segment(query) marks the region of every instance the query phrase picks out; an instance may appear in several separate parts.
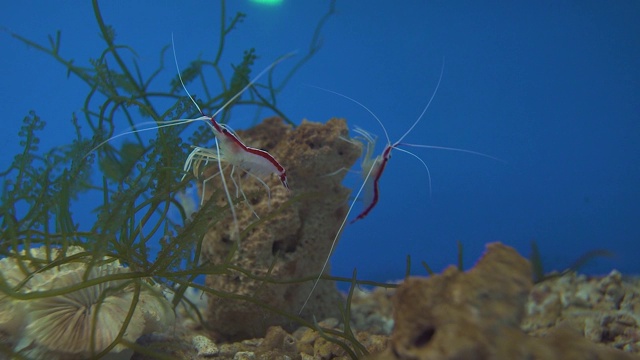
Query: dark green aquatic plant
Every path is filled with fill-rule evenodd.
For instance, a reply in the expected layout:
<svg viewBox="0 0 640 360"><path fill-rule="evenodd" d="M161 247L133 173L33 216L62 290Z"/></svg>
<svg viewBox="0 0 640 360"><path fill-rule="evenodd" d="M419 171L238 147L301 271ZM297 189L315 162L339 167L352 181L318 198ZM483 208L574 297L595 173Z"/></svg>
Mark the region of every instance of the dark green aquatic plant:
<svg viewBox="0 0 640 360"><path fill-rule="evenodd" d="M250 269L236 268L229 261L218 264L200 263L202 241L210 226L228 214L228 208L207 200L194 215L184 205L179 196L193 178L188 176L183 180L182 165L192 144L206 144L212 141L211 132L204 126L189 134L184 127L159 128L152 137L132 134L119 144L103 142L145 120L160 123L170 119L193 117L198 113L181 93L177 75L168 87L153 82L164 69L166 47L161 53L158 67L145 79L136 61L134 49L118 43L115 30L104 22L97 1L93 1L94 13L106 49L83 66L61 55L61 33L49 37L49 45L44 45L16 34L10 34L16 39L50 56L89 86L82 113L71 119L75 137L70 144L44 152L39 149L39 135L46 125L34 111L25 118L20 133L24 150L16 156L10 167L0 174L3 184L0 208L0 257L15 260L16 280L0 275L0 304L6 298L11 306L21 306L26 302L35 304L93 289L99 289L97 307L107 309L102 302L113 294L125 291L130 295L123 306L124 316L119 330L107 346L99 345L97 335L91 337L91 358L98 358L117 348L124 347L159 358L170 358L165 351L157 352L133 342L125 336L127 328L138 321L138 312L148 290L162 285L173 307L185 306L200 320L199 308L185 295L191 288L217 296L251 302L284 316L301 325L318 330L324 338L341 346L354 359L367 353L350 328L350 302L356 285L396 287L391 285L348 278L322 276L322 280L348 282L351 287L342 315L344 330L324 329L317 324L261 303L253 296L222 292L207 287L196 281L197 276L236 273L255 278ZM203 85L203 95L196 100L205 112L211 112L226 102L249 81L257 51L251 47L236 61L230 77L225 77L223 51L227 35L246 17L238 13L228 21L223 0L221 6L219 48L213 61L197 59L181 71L185 82L200 81ZM320 30L333 11L333 2L316 27L309 49L278 83L270 72L263 83L258 83L221 114L220 121L226 122L235 106L251 106L273 112L291 122L277 106L277 95L300 67L320 49ZM35 285L46 275L74 265L81 267L83 281L56 288L44 288ZM79 224L72 211L81 198L92 200L96 219L94 225ZM30 358L38 355L21 346L16 354L15 346L19 339L0 344L0 352L15 358ZM222 90L216 95L207 87L206 68L213 69ZM276 215L282 209L274 209L273 213L249 225L243 232L247 232ZM124 265L127 271L105 272L101 268L115 263ZM100 321L94 319L88 330L93 334L97 334ZM259 278L266 283L284 282L267 275ZM288 281L313 281L316 276ZM44 255L33 256L35 249L43 249ZM132 60L125 62L126 55L134 55ZM168 216L177 211L178 219Z"/></svg>
<svg viewBox="0 0 640 360"><path fill-rule="evenodd" d="M221 206L212 201L206 201L194 215L185 207L178 194L186 189L192 177L183 178L182 166L191 144L207 144L213 137L204 126L189 135L179 126L158 129L151 139L136 133L119 145L110 143L106 140L140 123L142 118L159 124L167 120L191 117L197 114L187 99L180 94L177 78L167 88L153 82L164 69L166 47L161 53L158 68L145 78L135 59L135 50L118 42L115 29L105 23L98 2L93 0L95 17L106 49L83 66L61 54L61 33L50 36L48 46L10 32L12 37L46 54L64 66L68 74L76 76L90 87L79 118L70 119L76 136L70 144L42 152L39 148L39 134L45 127L44 121L33 111L27 116L19 133L23 150L0 176L3 180L0 209L0 258L7 259L17 271L11 278L3 272L0 276L0 302L6 300L9 307L33 304L60 296L72 296L88 289L99 289L96 309L108 308L103 302L113 293L126 290L130 296L122 308L125 314L120 329L106 346L97 337L99 320L93 321L88 330L92 335L90 356L97 358L122 345L145 353L143 348L124 337L127 327L133 323L147 287L162 286L170 294L173 307L185 302L201 318L197 307L183 296L189 288L196 288L215 295L252 301L252 297L212 291L196 282L196 277L205 274L213 275L243 269L232 269L229 264L203 264L199 262L203 237L213 223L227 215L228 206ZM223 51L227 36L246 16L240 12L227 21L224 0L221 4L219 48L213 61L196 60L182 71L186 83L201 79L205 95L197 100L204 112L218 108L248 83L257 54L255 49L249 48L233 67L234 71L228 79L223 70ZM239 98L220 115L220 122L228 120L232 109L238 106L251 106L272 111L291 123L277 106L276 97L297 70L319 50L319 31L333 12L333 1L327 13L320 20L308 50L279 83L269 73L265 83L256 83L245 96ZM69 267L82 269L81 282L46 289L40 285L44 274L53 276ZM92 201L96 218L94 225L79 224L73 214L74 205L79 203L81 197ZM16 353L14 346L21 341L16 338L0 345L0 351L14 358L38 357L31 350L35 343ZM205 79L205 67L212 68L222 89L216 96L205 86L212 79ZM108 272L100 271L105 265L123 264L126 271ZM159 250L153 255L152 250L159 240ZM169 216L171 212L178 212L178 220Z"/></svg>
<svg viewBox="0 0 640 360"><path fill-rule="evenodd" d="M464 265L463 261L464 257L464 250L463 245L461 241L457 241L457 264L456 266L459 271L464 271ZM426 261L421 261L421 264L429 276L432 276L436 274L431 268ZM407 269L405 279L409 277L410 274L409 269L410 271L411 261L410 256L407 256Z"/></svg>
<svg viewBox="0 0 640 360"><path fill-rule="evenodd" d="M562 276L568 273L575 272L584 267L588 263L598 258L610 258L615 256L615 254L608 250L604 249L598 249L587 251L580 256L564 270L559 272L545 273L542 257L536 241L532 240L531 243L531 253L529 259L531 263L534 283L539 283L549 279L551 279Z"/></svg>

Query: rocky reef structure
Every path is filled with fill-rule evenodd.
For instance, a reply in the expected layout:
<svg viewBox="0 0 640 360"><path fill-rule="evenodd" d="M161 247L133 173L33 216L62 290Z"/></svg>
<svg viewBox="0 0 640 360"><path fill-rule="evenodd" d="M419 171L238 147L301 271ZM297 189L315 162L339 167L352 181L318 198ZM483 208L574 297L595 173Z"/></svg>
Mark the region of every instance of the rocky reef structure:
<svg viewBox="0 0 640 360"><path fill-rule="evenodd" d="M303 327L291 332L277 326L268 327L264 336L235 342L214 341L210 337L186 332L182 340L175 339L173 343L162 340L161 344L168 346L167 352L177 359L213 357L217 359L355 359L365 350L370 354L369 359L503 360L536 359L585 359L638 360L640 297L640 282L623 278L615 271L605 277L589 278L582 275L569 274L533 285L529 263L511 248L497 243L488 245L486 253L472 270L462 272L452 266L439 275L426 278L410 278L395 289L376 288L372 291L355 290L352 298L350 317L352 336L328 339L327 334L346 333L342 317L325 319L317 323L324 331ZM365 349L359 353L347 351L344 347ZM138 360L152 359L144 357L134 357Z"/></svg>
<svg viewBox="0 0 640 360"><path fill-rule="evenodd" d="M308 278L317 275L330 251L330 247L346 214L350 189L340 185L347 171L358 159L362 150L358 143L350 141L345 120L331 119L325 124L304 121L294 129L277 118L271 118L246 131L238 131L238 135L246 144L268 151L286 168L291 191L287 191L276 177L264 180L271 190L266 192L264 185L249 175L235 181L248 198L236 205L238 225L241 230L248 229L231 260L231 264L251 272L251 276L235 271L207 276L206 286L216 291L235 296L210 296L206 317L209 326L225 339L240 339L264 336L269 326L280 326L291 331L298 326L282 314L297 314L311 290L312 282L272 283L255 277L269 277L282 280ZM204 241L202 261L217 264L223 264L236 243L232 236L235 225L229 216L213 226ZM333 283L321 281L301 316L310 320L339 315L340 296ZM223 188L219 175L206 182L205 198L217 193L221 205L227 204L225 195L211 190ZM235 193L234 182L227 176L230 193ZM211 166L209 176L213 176L218 170L217 166ZM257 226L251 226L257 219L258 214L262 222ZM270 311L266 306L281 312Z"/></svg>
<svg viewBox="0 0 640 360"><path fill-rule="evenodd" d="M413 278L406 281L398 288L394 300L394 313L395 327L386 351L370 359L479 359L511 360L526 359L579 359L638 360L637 356L592 342L570 328L560 327L548 332L542 337L529 336L520 326L526 314L525 307L533 285L530 266L527 260L521 257L514 249L497 243L488 245L486 253L472 270L465 273L454 267L447 268L442 274L427 278Z"/></svg>
<svg viewBox="0 0 640 360"><path fill-rule="evenodd" d="M550 279L536 285L531 292L526 309L527 315L522 324L522 328L530 334L538 336L546 336L559 326L571 329L576 332L583 334L585 338L597 343L601 343L633 353L640 353L640 281L636 279L624 279L620 273L614 270L605 277L589 277L572 273Z"/></svg>

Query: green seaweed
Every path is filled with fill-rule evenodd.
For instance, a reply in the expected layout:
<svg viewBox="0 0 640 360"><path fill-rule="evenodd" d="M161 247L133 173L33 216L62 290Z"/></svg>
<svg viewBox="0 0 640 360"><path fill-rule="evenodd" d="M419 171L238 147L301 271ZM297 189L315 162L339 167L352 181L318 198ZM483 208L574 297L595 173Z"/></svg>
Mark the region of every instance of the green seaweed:
<svg viewBox="0 0 640 360"><path fill-rule="evenodd" d="M52 58L89 86L80 114L71 118L75 138L70 144L43 151L39 148L40 136L46 125L34 110L24 118L19 134L23 150L0 176L3 181L0 209L0 258L13 258L25 278L16 285L0 273L0 302L3 296L18 301L31 301L67 294L101 284L114 284L102 297L113 291L131 289L133 295L125 320L116 337L106 349L94 352L92 358L100 358L118 345L124 345L139 353L157 358L170 358L166 353L125 340L123 336L140 302L141 291L158 283L173 292L172 307L185 306L206 326L198 309L184 294L191 287L212 295L249 302L281 315L301 325L317 330L326 339L339 345L354 359L366 354L366 349L359 343L350 327L351 301L355 287L361 285L394 288L398 285L356 279L355 270L352 279L322 275L322 281L339 281L351 284L342 313L344 330L325 329L296 315L265 305L254 296L217 291L195 281L197 276L236 273L269 283L313 282L318 276L285 280L251 274L251 270L231 265L234 249L221 264L199 263L203 239L210 226L229 214L228 206L217 205L213 200L206 201L192 217L177 197L194 178L190 175L183 179L182 165L192 144L205 144L213 139L205 125L190 133L180 126L157 129L151 139L135 132L119 145L104 141L148 119L158 124L175 118L190 118L199 113L182 94L177 73L169 85L157 85L155 79L163 70L168 47L161 49L158 67L147 77L143 76L131 47L119 43L116 30L104 21L97 0L93 0L94 15L106 48L83 66L61 54L61 34L59 30L45 45L11 32L12 37ZM225 1L221 1L219 46L213 61L196 59L181 71L185 84L201 81L204 97L196 99L203 111L210 112L225 103L249 81L257 53L256 48L247 49L241 59L236 59L231 76L225 76L223 54L228 34L246 19L246 14L237 13L227 21ZM271 70L265 83L257 83L219 115L219 121L227 122L236 106L250 106L274 112L293 125L284 112L277 107L277 96L295 74L321 47L320 33L323 26L334 13L335 2L331 1L316 27L308 50L280 81L275 80ZM84 282L50 290L28 291L29 284L35 275L72 264L85 264ZM74 205L88 198L93 199L96 222L87 229L78 223L72 211ZM90 278L91 269L116 261L125 265L129 271ZM242 230L243 235L276 216L289 205L313 194L301 194ZM30 359L29 352L12 350L12 346L0 342L0 352L14 358ZM222 90L214 95L206 85L212 81L204 76L208 68L213 69ZM32 255L30 249L45 248L44 258ZM160 239L160 250L152 257L151 246ZM177 209L179 220L171 219L169 212ZM77 245L85 250L75 253L67 251ZM133 60L125 61L125 54L133 55ZM91 342L95 348L96 337L92 335ZM94 318L92 333L97 331Z"/></svg>
<svg viewBox="0 0 640 360"><path fill-rule="evenodd" d="M463 263L464 256L463 251L464 251L463 247L462 242L458 240L457 243L457 267L459 271L464 271L464 261Z"/></svg>
<svg viewBox="0 0 640 360"><path fill-rule="evenodd" d="M570 273L579 271L579 270L590 262L598 258L611 258L615 256L614 252L604 249L597 249L588 251L579 256L579 257L564 270L559 272L545 273L542 257L536 241L532 239L531 244L531 253L529 258L532 268L533 280L536 284L544 281L562 276Z"/></svg>
<svg viewBox="0 0 640 360"><path fill-rule="evenodd" d="M61 32L48 37L48 44L42 44L14 33L8 33L15 39L51 57L65 68L68 75L76 76L89 86L79 118L74 115L71 120L75 137L70 144L43 151L39 148L40 136L46 125L34 110L24 118L19 134L23 151L15 156L12 164L0 174L3 181L0 209L0 258L13 259L24 278L16 285L0 274L0 296L17 301L29 301L63 295L93 286L118 282L109 291L132 289L134 294L123 325L113 342L102 351L94 351L93 358L100 358L120 343L146 354L145 348L122 339L138 305L142 288L159 283L174 292L173 307L185 304L202 319L197 307L184 296L189 286L217 296L255 302L253 297L215 291L196 283L195 278L203 274L211 275L248 270L234 268L230 263L214 264L199 263L202 241L210 226L228 214L228 206L220 206L209 200L191 218L177 196L194 179L189 175L183 180L182 165L192 143L203 144L213 139L204 125L189 135L182 126L158 128L151 140L135 132L118 146L105 141L141 122L140 116L158 124L171 119L191 117L197 113L187 98L181 95L177 74L168 86L157 85L155 79L163 70L167 47L160 51L159 66L147 77L143 76L131 47L119 43L116 30L104 21L97 0L93 0L94 15L106 48L82 66L61 54ZM249 80L257 54L257 49L249 48L233 67L234 71L228 79L223 70L223 53L228 34L247 17L240 12L227 21L225 2L221 1L219 48L213 61L198 59L191 62L181 73L185 83L201 80L205 97L197 100L204 112L218 108L245 86ZM276 97L290 79L320 48L319 34L324 24L334 11L334 2L330 2L328 11L317 25L308 51L278 83L270 72L265 83L255 84L245 97L240 97L221 114L220 121L226 122L236 106L252 106L273 111L292 123L277 106ZM29 284L35 275L73 264L85 264L84 282L49 290L29 291ZM72 211L74 205L87 198L94 199L95 223L86 229L78 223ZM90 277L90 270L116 260L127 267L127 272ZM205 78L205 68L212 68L222 89L216 96L206 86L211 80ZM29 352L14 352L7 344L0 344L0 351L16 358L29 358ZM285 314L295 321L310 328L314 325L292 314ZM251 225L245 232L276 215L276 211ZM45 248L44 258L32 255L31 249ZM160 238L159 252L152 257L150 248ZM180 220L172 219L168 214L177 208ZM67 251L77 245L84 251L72 254ZM124 54L133 55L133 60L125 61ZM276 282L267 276L264 282ZM97 331L94 318L92 333ZM348 335L347 341L358 341ZM328 277L332 280L355 281ZM94 347L96 338L90 339Z"/></svg>
<svg viewBox="0 0 640 360"><path fill-rule="evenodd" d="M366 349L357 339L351 328L351 313L351 304L354 290L358 286L357 275L357 270L354 269L349 290L344 308L339 309L343 319L343 329L339 330L323 328L314 317L313 328L322 338L339 346L353 359L359 359L369 354Z"/></svg>

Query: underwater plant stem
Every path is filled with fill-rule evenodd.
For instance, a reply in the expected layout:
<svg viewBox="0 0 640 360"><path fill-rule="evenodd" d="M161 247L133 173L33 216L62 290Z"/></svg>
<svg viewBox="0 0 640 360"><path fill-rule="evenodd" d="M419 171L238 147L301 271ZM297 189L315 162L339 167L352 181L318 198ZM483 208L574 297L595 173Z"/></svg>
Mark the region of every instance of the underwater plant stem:
<svg viewBox="0 0 640 360"><path fill-rule="evenodd" d="M92 0L93 7L94 9L94 13L102 35L104 39L108 46L108 51L111 53L125 75L136 89L138 93L143 94L144 92L134 78L130 72L128 68L122 59L117 51L117 48L113 42L113 39L108 30L105 24L100 11L98 3L98 0ZM142 97L149 108L153 109L153 108L147 97ZM154 109L150 114L155 118L159 118L157 114Z"/></svg>
<svg viewBox="0 0 640 360"><path fill-rule="evenodd" d="M354 346L354 350L358 351L358 359L363 355L367 355L369 354L367 350L356 338L351 328L351 306L354 292L357 285L357 270L358 269L354 268L350 287L349 292L347 296L345 307L343 315L344 321L344 329L343 331L345 335L352 339L351 342Z"/></svg>
<svg viewBox="0 0 640 360"><path fill-rule="evenodd" d="M134 284L134 291L130 306L118 333L111 343L95 356L97 360L108 354L115 346L119 344L126 332L136 309L139 299L141 288L139 281L135 281ZM90 349L92 354L95 352L95 348L97 317L99 313L99 307L103 304L105 299L110 292L106 291L101 294L101 300L96 303L97 308L93 313L92 325L90 341L91 341Z"/></svg>
<svg viewBox="0 0 640 360"><path fill-rule="evenodd" d="M217 52L213 63L216 65L219 63L224 47L224 42L226 35L225 25L226 17L226 5L224 0L220 0L220 31L219 44Z"/></svg>
<svg viewBox="0 0 640 360"><path fill-rule="evenodd" d="M126 280L133 281L137 279L146 278L150 277L149 272L131 271L104 276L88 279L80 283L51 290L41 291L33 291L26 293L18 292L19 289L11 288L0 288L5 295L18 300L27 300L38 299L61 296L93 286L113 281Z"/></svg>
<svg viewBox="0 0 640 360"><path fill-rule="evenodd" d="M275 92L276 93L280 92L286 85L297 71L300 68L314 56L317 51L321 48L322 42L320 36L322 29L331 16L335 14L335 0L331 0L329 5L329 9L323 16L315 28L313 36L309 46L309 50L305 56L293 66L292 70L288 73L280 84Z"/></svg>
<svg viewBox="0 0 640 360"><path fill-rule="evenodd" d="M12 37L13 37L34 48L38 50L48 54L56 60L64 65L67 69L67 73L73 73L84 81L88 84L92 84L93 82L92 78L87 74L87 69L79 67L74 66L72 60L66 60L59 55L60 31L57 32L56 42L52 44L52 49L48 49L35 42L14 33L10 33Z"/></svg>

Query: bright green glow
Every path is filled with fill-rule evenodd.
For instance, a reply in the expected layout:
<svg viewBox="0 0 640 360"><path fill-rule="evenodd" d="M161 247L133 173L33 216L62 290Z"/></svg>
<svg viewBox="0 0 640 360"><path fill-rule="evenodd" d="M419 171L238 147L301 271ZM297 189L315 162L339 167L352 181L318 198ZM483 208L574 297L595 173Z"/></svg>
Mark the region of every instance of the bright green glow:
<svg viewBox="0 0 640 360"><path fill-rule="evenodd" d="M274 6L276 6L282 4L283 0L250 0L253 1L255 3L263 5Z"/></svg>

